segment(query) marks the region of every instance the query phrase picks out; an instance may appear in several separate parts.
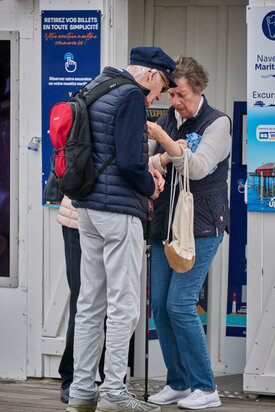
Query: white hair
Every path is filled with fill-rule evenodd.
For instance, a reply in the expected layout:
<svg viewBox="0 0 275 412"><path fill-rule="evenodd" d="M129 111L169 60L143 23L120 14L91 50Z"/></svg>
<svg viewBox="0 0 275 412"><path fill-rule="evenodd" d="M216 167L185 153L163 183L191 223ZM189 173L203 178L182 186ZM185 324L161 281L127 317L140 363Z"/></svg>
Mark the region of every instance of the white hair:
<svg viewBox="0 0 275 412"><path fill-rule="evenodd" d="M130 65L127 67L127 71L131 74L137 79L141 79L144 75L147 72L152 70L153 71L155 69L151 69L151 68L138 65Z"/></svg>

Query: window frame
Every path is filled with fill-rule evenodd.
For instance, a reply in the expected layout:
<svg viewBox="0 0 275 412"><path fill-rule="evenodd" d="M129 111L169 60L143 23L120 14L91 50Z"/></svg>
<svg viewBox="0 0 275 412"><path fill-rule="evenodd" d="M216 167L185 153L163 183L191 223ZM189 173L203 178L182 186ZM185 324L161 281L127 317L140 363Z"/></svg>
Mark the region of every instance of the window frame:
<svg viewBox="0 0 275 412"><path fill-rule="evenodd" d="M19 186L18 182L19 146L19 31L0 31L0 40L10 41L10 246L9 271L10 273L8 277L0 277L0 287L12 287L14 288L18 286L18 249L19 237L18 233L19 223L18 225Z"/></svg>

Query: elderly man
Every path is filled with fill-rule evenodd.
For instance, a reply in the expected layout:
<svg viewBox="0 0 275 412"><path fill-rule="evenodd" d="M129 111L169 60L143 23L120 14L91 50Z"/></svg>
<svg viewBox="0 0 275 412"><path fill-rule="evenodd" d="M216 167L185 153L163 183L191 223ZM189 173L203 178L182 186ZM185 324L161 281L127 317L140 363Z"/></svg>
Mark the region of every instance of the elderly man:
<svg viewBox="0 0 275 412"><path fill-rule="evenodd" d="M103 412L114 411L160 411L160 407L137 400L128 392L123 380L127 370L129 342L139 319L140 288L143 248L143 232L142 223L146 221L147 215L148 197L155 199L163 189L163 180L156 170L148 171L147 134L145 106L149 107L153 101L161 99L161 93L176 85L172 77L172 72L175 67L174 61L159 48L149 47L139 47L131 50L130 65L126 71L108 67L93 81L97 84L120 75L132 79L134 83L123 85L101 97L89 107L89 116L93 149L93 162L98 169L115 152L115 159L99 177L90 194L86 197L72 202L78 211L80 239L82 252L81 265L81 285L75 322L74 361L74 379L70 389L70 396L67 412L85 411L92 412L96 409ZM95 383L95 376L102 349L103 339L103 324L106 313L107 319L105 365L105 379L100 388L100 398L98 403L98 389Z"/></svg>

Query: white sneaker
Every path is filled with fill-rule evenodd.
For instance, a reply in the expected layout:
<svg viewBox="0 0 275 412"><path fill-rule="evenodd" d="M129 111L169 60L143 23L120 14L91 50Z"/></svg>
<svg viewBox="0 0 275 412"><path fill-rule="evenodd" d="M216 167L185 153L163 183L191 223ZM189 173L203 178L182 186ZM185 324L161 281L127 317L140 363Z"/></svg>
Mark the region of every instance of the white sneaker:
<svg viewBox="0 0 275 412"><path fill-rule="evenodd" d="M217 407L221 406L221 403L217 390L210 394L206 394L197 388L196 390L189 395L189 396L184 399L178 401L177 405L181 408L190 409L201 409L213 407Z"/></svg>
<svg viewBox="0 0 275 412"><path fill-rule="evenodd" d="M191 393L191 389L183 390L176 390L172 389L169 385L166 385L161 391L156 394L149 396L148 401L155 404L165 405L175 403L177 403L177 401L186 397Z"/></svg>
<svg viewBox="0 0 275 412"><path fill-rule="evenodd" d="M132 394L126 391L122 391L120 395L117 396L106 393L106 394L102 396L97 405L96 412L161 412L161 407L145 402L139 400Z"/></svg>

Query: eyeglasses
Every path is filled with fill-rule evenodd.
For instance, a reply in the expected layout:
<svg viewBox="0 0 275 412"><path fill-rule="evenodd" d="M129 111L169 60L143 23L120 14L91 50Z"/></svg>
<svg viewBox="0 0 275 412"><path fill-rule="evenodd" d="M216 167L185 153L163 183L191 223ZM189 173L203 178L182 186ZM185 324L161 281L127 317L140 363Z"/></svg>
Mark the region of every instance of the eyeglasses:
<svg viewBox="0 0 275 412"><path fill-rule="evenodd" d="M169 79L167 84L167 80L166 77L161 73L163 72L159 71L158 72L160 75L165 85L162 89L161 93L163 93L167 91L170 87L169 86Z"/></svg>
<svg viewBox="0 0 275 412"><path fill-rule="evenodd" d="M169 85L169 81L168 79L168 83L166 77L164 75L161 71L154 69L151 70L149 70L149 72L158 73L159 73L160 76L165 85L162 89L161 92L162 93L166 92L170 87Z"/></svg>

